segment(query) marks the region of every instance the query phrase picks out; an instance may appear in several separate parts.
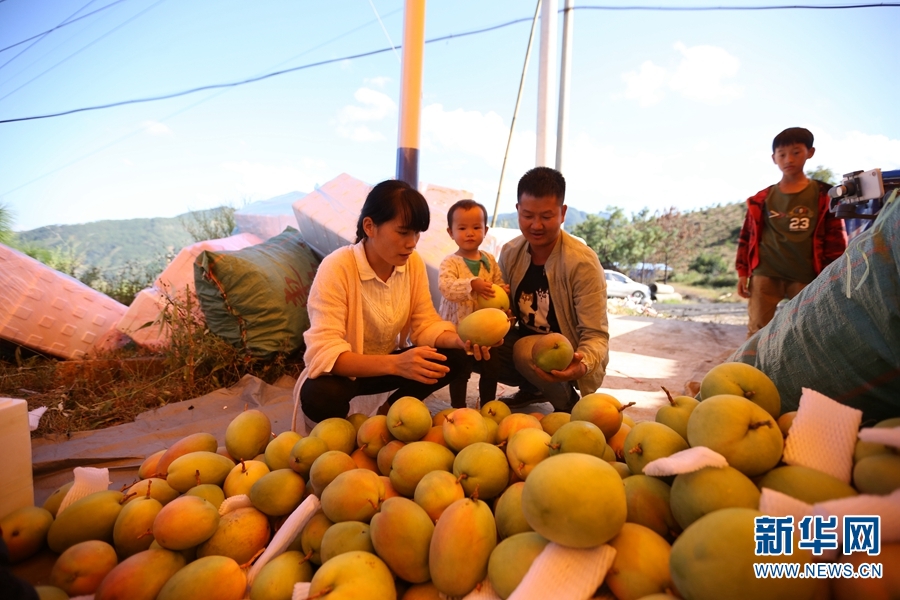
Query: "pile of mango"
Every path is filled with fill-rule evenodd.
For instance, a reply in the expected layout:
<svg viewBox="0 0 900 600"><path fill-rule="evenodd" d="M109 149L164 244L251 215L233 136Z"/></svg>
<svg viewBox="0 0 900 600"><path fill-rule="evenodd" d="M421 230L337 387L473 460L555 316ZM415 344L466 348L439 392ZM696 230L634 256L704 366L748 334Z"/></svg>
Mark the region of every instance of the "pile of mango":
<svg viewBox="0 0 900 600"><path fill-rule="evenodd" d="M894 447L858 442L853 486L819 471L780 463L793 414L780 415L778 392L765 375L749 366L730 362L712 370L703 381L699 401L687 396L671 397L651 421L634 422L617 399L603 392L584 396L569 413L512 413L504 403L494 400L477 409L447 409L435 415L417 398L400 398L385 415L323 420L305 437L289 431L275 435L264 412L246 409L227 426L223 447L208 433L193 434L146 458L139 470L140 480L125 490L95 492L58 510L72 483L54 492L42 506L20 509L0 521L12 561L24 561L47 545L58 556L47 585L37 587L42 600L93 594L97 600L134 599L288 600L297 582L310 582L309 599L413 600L464 597L489 582L496 596L509 598L548 543L587 549L609 543L617 553L598 593L622 600L679 597L690 599L750 599L900 598L900 544L883 544L879 557L851 555L846 560L878 560L885 566L882 579L755 579L752 562L813 562L812 552L795 547L789 556L755 556L754 529L762 486L810 503L864 493L885 495L900 487L900 455ZM726 457L729 466L664 477L644 475L647 463L695 446L705 446ZM248 571L289 515L311 494L322 504L283 553L271 560L248 583ZM249 502L221 515L219 508L226 499L247 496ZM878 427L900 427L900 419L890 419Z"/></svg>

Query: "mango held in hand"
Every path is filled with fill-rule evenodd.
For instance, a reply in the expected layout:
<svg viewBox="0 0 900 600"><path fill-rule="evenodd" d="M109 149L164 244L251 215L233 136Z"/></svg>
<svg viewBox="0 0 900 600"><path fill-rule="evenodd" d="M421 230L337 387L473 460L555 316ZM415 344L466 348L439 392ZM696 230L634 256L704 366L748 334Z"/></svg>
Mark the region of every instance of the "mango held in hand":
<svg viewBox="0 0 900 600"><path fill-rule="evenodd" d="M494 308L505 312L510 307L510 303L508 295L503 288L496 284L492 284L492 289L495 295L491 298L485 298L478 294L477 293L475 303L478 310L489 308Z"/></svg>
<svg viewBox="0 0 900 600"><path fill-rule="evenodd" d="M546 372L550 372L554 370L563 370L571 364L574 354L574 350L568 339L563 335L559 333L548 333L538 338L532 347L532 360L536 366Z"/></svg>
<svg viewBox="0 0 900 600"><path fill-rule="evenodd" d="M464 318L458 325L458 335L464 341L470 341L474 344L490 347L496 345L502 340L509 330L510 324L507 314L503 311L496 308L485 308L476 311Z"/></svg>

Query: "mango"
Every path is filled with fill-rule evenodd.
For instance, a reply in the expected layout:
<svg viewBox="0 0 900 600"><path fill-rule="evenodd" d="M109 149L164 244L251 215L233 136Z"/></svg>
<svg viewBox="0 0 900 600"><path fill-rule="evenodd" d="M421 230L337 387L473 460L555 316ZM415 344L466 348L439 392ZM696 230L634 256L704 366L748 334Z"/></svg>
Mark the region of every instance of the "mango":
<svg viewBox="0 0 900 600"><path fill-rule="evenodd" d="M571 422L571 414L566 412L555 412L548 414L542 419L540 421L543 430L552 436L564 425Z"/></svg>
<svg viewBox="0 0 900 600"><path fill-rule="evenodd" d="M742 396L730 395L718 395L705 399L693 410L687 426L688 441L691 446L705 446L725 457L729 465L750 477L763 474L771 469L780 461L784 446L784 439L774 417L761 407Z"/></svg>
<svg viewBox="0 0 900 600"><path fill-rule="evenodd" d="M33 506L26 506L13 511L0 520L0 532L7 548L10 562L14 564L26 559L35 554L44 546L48 532L54 520L53 515L46 509Z"/></svg>
<svg viewBox="0 0 900 600"><path fill-rule="evenodd" d="M328 446L324 439L316 437L306 437L299 440L292 448L290 452L289 463L289 467L306 479L309 479L309 475L311 467L315 460L323 454L329 451Z"/></svg>
<svg viewBox="0 0 900 600"><path fill-rule="evenodd" d="M405 443L409 443L420 440L430 429L432 425L432 418L429 408L420 400L409 395L398 399L389 407L386 417L386 423L389 431L393 437Z"/></svg>
<svg viewBox="0 0 900 600"><path fill-rule="evenodd" d="M383 561L374 554L360 551L352 551L336 556L321 566L312 577L308 598L333 598L334 600L364 598L368 600L396 600L397 595L393 576Z"/></svg>
<svg viewBox="0 0 900 600"><path fill-rule="evenodd" d="M624 451L625 441L633 426L627 424L623 422L619 429L611 438L607 438L607 448L611 451L613 459L616 460L624 461L625 456ZM607 457L609 453L605 452L604 456L604 460L611 462Z"/></svg>
<svg viewBox="0 0 900 600"><path fill-rule="evenodd" d="M217 509L210 502L195 496L182 496L162 507L153 523L153 536L161 547L171 550L183 550L196 546L210 538L217 529L220 517Z"/></svg>
<svg viewBox="0 0 900 600"><path fill-rule="evenodd" d="M734 468L727 466L723 468L709 467L676 476L672 484L670 499L671 511L681 528L686 528L695 521L705 515L719 509L737 507L759 509L760 491L748 477Z"/></svg>
<svg viewBox="0 0 900 600"><path fill-rule="evenodd" d="M330 520L336 523L347 521L356 521L367 523L379 510L384 490L378 475L371 471L363 469L354 469L339 474L323 491L320 498L322 510Z"/></svg>
<svg viewBox="0 0 900 600"><path fill-rule="evenodd" d="M866 457L856 463L853 469L852 476L855 487L864 494L887 495L900 488L900 455L892 454L879 454Z"/></svg>
<svg viewBox="0 0 900 600"><path fill-rule="evenodd" d="M52 514L55 519L59 508L61 504L68 492L74 484L73 480L60 487L51 494L43 504L43 508Z"/></svg>
<svg viewBox="0 0 900 600"><path fill-rule="evenodd" d="M857 492L848 484L826 473L807 467L789 465L772 469L758 481L759 488L770 488L811 504L841 498L856 496Z"/></svg>
<svg viewBox="0 0 900 600"><path fill-rule="evenodd" d="M95 600L154 600L165 583L187 563L181 553L162 549L148 549L128 557L112 569L101 582L94 595Z"/></svg>
<svg viewBox="0 0 900 600"><path fill-rule="evenodd" d="M538 337L532 347L532 361L539 368L546 372L551 372L555 370L563 370L569 366L573 359L574 350L571 343L565 336L560 333L553 332Z"/></svg>
<svg viewBox="0 0 900 600"><path fill-rule="evenodd" d="M777 423L784 437L787 437L790 429L792 425L793 421L797 414L797 411L793 411L782 414L777 418Z"/></svg>
<svg viewBox="0 0 900 600"><path fill-rule="evenodd" d="M322 564L320 552L322 539L326 531L334 524L320 509L309 520L302 530L298 538L300 547L304 555L309 555L311 562L318 565ZM292 549L296 543L296 539L294 544L291 545Z"/></svg>
<svg viewBox="0 0 900 600"><path fill-rule="evenodd" d="M509 316L502 310L490 307L477 310L460 320L457 329L458 335L464 342L468 341L481 346L493 346L499 343L509 331L510 325Z"/></svg>
<svg viewBox="0 0 900 600"><path fill-rule="evenodd" d="M253 484L267 474L271 472L266 463L254 460L242 461L230 470L222 485L222 489L225 497L227 498L238 495L248 495Z"/></svg>
<svg viewBox="0 0 900 600"><path fill-rule="evenodd" d="M241 600L244 596L247 584L246 576L237 563L231 558L220 556L208 556L195 560L177 572L166 582L160 591L157 600L193 600L200 598L207 600Z"/></svg>
<svg viewBox="0 0 900 600"><path fill-rule="evenodd" d="M175 459L168 467L166 481L170 487L182 494L195 485L206 484L222 485L225 479L234 466L234 462L227 458L214 452L204 451L199 451L183 455Z"/></svg>
<svg viewBox="0 0 900 600"><path fill-rule="evenodd" d="M613 396L603 393L592 393L584 396L572 407L571 416L571 421L588 421L600 428L607 441L614 436L622 424L623 412L629 406L624 406Z"/></svg>
<svg viewBox="0 0 900 600"><path fill-rule="evenodd" d="M151 550L166 550L170 552L174 552L182 556L185 561L185 563L189 563L196 559L196 546L192 547L183 550L175 551L164 549L155 539L151 544L149 548Z"/></svg>
<svg viewBox="0 0 900 600"><path fill-rule="evenodd" d="M669 403L659 408L655 415L655 421L671 428L677 432L683 439L687 440L687 423L692 412L699 402L698 400L689 396L673 396L664 386L663 388Z"/></svg>
<svg viewBox="0 0 900 600"><path fill-rule="evenodd" d="M380 471L378 470L377 461L369 456L361 449L357 448L351 455L351 458L359 469L366 469L380 476Z"/></svg>
<svg viewBox="0 0 900 600"><path fill-rule="evenodd" d="M831 580L831 591L833 600L892 600L900 597L900 569L891 567L900 564L900 543L894 543L882 543L880 553L877 557L873 557L864 552L855 552L849 555L841 556L840 560L852 564L855 572L859 572L861 563L879 562L883 566L881 578L836 578Z"/></svg>
<svg viewBox="0 0 900 600"><path fill-rule="evenodd" d="M601 430L590 421L567 421L556 428L549 442L549 455L570 452L579 452L603 458L607 447L605 438ZM566 413L552 413L556 414L568 414Z"/></svg>
<svg viewBox="0 0 900 600"><path fill-rule="evenodd" d="M395 439L391 441L382 448L377 455L376 460L380 473L384 476L389 476L393 465L393 459L399 449L405 446L405 443Z"/></svg>
<svg viewBox="0 0 900 600"><path fill-rule="evenodd" d="M154 540L152 533L153 522L163 506L159 501L151 497L142 496L126 503L120 512L116 520L113 531L114 546L119 556L125 558L148 549Z"/></svg>
<svg viewBox="0 0 900 600"><path fill-rule="evenodd" d="M270 528L267 516L253 507L239 508L220 516L216 529L212 536L198 546L196 554L198 558L215 555L226 556L235 560L238 564L243 565L255 557L268 545L270 538Z"/></svg>
<svg viewBox="0 0 900 600"><path fill-rule="evenodd" d="M166 450L164 454L160 457L157 463L157 469L155 473L151 473L150 476L162 477L168 470L171 463L181 456L191 453L201 451L216 453L218 444L214 436L208 433L201 432L189 435L179 440Z"/></svg>
<svg viewBox="0 0 900 600"><path fill-rule="evenodd" d="M305 494L306 483L300 475L290 469L280 469L269 473L263 476L252 485L248 495L254 507L267 515L275 517L289 514L301 503Z"/></svg>
<svg viewBox="0 0 900 600"><path fill-rule="evenodd" d="M375 550L370 535L370 528L368 524L357 521L337 522L326 530L321 540L320 555L323 564L337 555L352 551L363 551L375 554Z"/></svg>
<svg viewBox="0 0 900 600"><path fill-rule="evenodd" d="M490 432L484 418L479 411L469 408L460 408L447 415L442 424L442 431L444 440L449 448L455 452L459 452L463 448L473 443L480 442L488 442L490 438Z"/></svg>
<svg viewBox="0 0 900 600"><path fill-rule="evenodd" d="M452 465L453 473L460 481L464 490L468 496L477 495L478 498L491 499L501 494L508 484L510 471L509 462L504 452L496 446L486 443L475 443L463 449L455 458ZM542 430L538 430L541 434L546 435Z"/></svg>
<svg viewBox="0 0 900 600"><path fill-rule="evenodd" d="M57 587L48 585L36 585L34 588L37 593L39 600L69 600L69 596L64 591Z"/></svg>
<svg viewBox="0 0 900 600"><path fill-rule="evenodd" d="M507 404L499 400L492 400L485 403L481 406L480 412L485 419L493 420L498 425L505 417L511 415L511 410Z"/></svg>
<svg viewBox="0 0 900 600"><path fill-rule="evenodd" d="M592 456L578 453L566 453L547 458L534 468L525 483L522 496L523 511L526 519L533 529L548 539L562 545L575 548L585 548L601 545L616 536L626 520L627 505L623 482L616 470L603 460Z"/></svg>
<svg viewBox="0 0 900 600"><path fill-rule="evenodd" d="M464 491L456 476L449 472L441 470L436 470L426 474L416 486L413 498L416 504L422 507L434 523L436 522L445 509L453 502L465 497Z"/></svg>
<svg viewBox="0 0 900 600"><path fill-rule="evenodd" d="M290 454L293 447L301 438L300 434L292 431L287 431L281 433L268 443L264 452L265 462L270 471L285 468L290 468Z"/></svg>
<svg viewBox="0 0 900 600"><path fill-rule="evenodd" d="M504 446L512 435L518 431L525 428L531 428L543 430L541 423L538 419L531 415L523 413L512 413L503 419L498 425L496 440L497 445Z"/></svg>
<svg viewBox="0 0 900 600"><path fill-rule="evenodd" d="M401 600L444 600L444 598L431 581L410 586L401 596Z"/></svg>
<svg viewBox="0 0 900 600"><path fill-rule="evenodd" d="M137 498L149 496L164 505L170 502L179 496L179 492L171 487L165 479L155 478L148 478L140 480L128 488L125 492L125 503L127 504Z"/></svg>
<svg viewBox="0 0 900 600"><path fill-rule="evenodd" d="M271 439L271 423L267 415L259 410L251 409L239 413L227 426L225 434L225 446L229 454L235 461L242 460L251 460L259 454L264 452L267 445Z"/></svg>
<svg viewBox="0 0 900 600"><path fill-rule="evenodd" d="M682 529L673 514L670 504L670 485L655 477L640 474L627 477L623 481L625 490L627 507L627 522L636 524L648 528L668 541L672 541Z"/></svg>
<svg viewBox="0 0 900 600"><path fill-rule="evenodd" d="M752 365L736 362L727 362L716 366L705 375L701 383L700 396L703 401L718 395L733 395L745 398L764 409L776 421L781 413L781 399L777 388L765 373Z"/></svg>
<svg viewBox="0 0 900 600"><path fill-rule="evenodd" d="M209 502L218 509L225 500L225 494L221 487L211 484L202 484L191 488L184 494L187 495L201 497Z"/></svg>
<svg viewBox="0 0 900 600"><path fill-rule="evenodd" d="M489 558L497 543L497 533L495 521L489 507L481 500L467 498L455 502L448 507L435 525L429 548L428 563L432 581L438 590L448 596L464 596L473 590L487 575Z"/></svg>
<svg viewBox="0 0 900 600"><path fill-rule="evenodd" d="M654 421L645 421L636 424L631 430L626 437L623 450L626 463L633 474L641 474L646 464L654 460L670 456L675 453L687 449L688 445L687 441L670 427Z"/></svg>
<svg viewBox="0 0 900 600"><path fill-rule="evenodd" d="M534 561L550 541L534 532L526 532L513 535L498 543L490 556L488 566L488 576L491 586L500 598L507 599L519 585Z"/></svg>
<svg viewBox="0 0 900 600"><path fill-rule="evenodd" d="M357 432L357 445L365 454L371 458L377 458L379 450L392 440L395 439L387 427L387 419L386 415L376 415L369 418L361 424Z"/></svg>
<svg viewBox="0 0 900 600"><path fill-rule="evenodd" d="M611 466L613 466L622 478L624 480L629 477L633 476L633 475L627 465L627 464L613 460L607 460L604 458Z"/></svg>
<svg viewBox="0 0 900 600"><path fill-rule="evenodd" d="M164 454L166 453L167 449L163 449L151 454L144 459L138 470L138 477L141 479L146 479L151 477L160 472L158 468L159 461Z"/></svg>
<svg viewBox="0 0 900 600"><path fill-rule="evenodd" d="M516 432L509 440L506 449L506 455L509 466L521 480L526 480L533 467L551 454L551 436L544 431L530 428Z"/></svg>
<svg viewBox="0 0 900 600"><path fill-rule="evenodd" d="M724 508L705 515L689 526L672 545L670 560L671 577L681 597L696 600L755 600L763 598L770 600L810 600L815 592L817 584L816 579L788 578L756 578L752 563L807 563L812 561L811 551L799 549L800 535L794 534L794 547L791 555L759 556L755 555L754 518L764 516L760 511L746 508ZM707 401L702 401L699 408Z"/></svg>
<svg viewBox="0 0 900 600"><path fill-rule="evenodd" d="M298 551L287 551L268 562L256 575L250 589L250 600L291 600L294 585L299 582L310 582L313 574L311 563Z"/></svg>
<svg viewBox="0 0 900 600"><path fill-rule="evenodd" d="M388 476L395 490L405 497L410 498L414 495L416 487L421 479L428 473L435 470L450 471L454 462L454 455L448 448L432 442L414 441L399 448L395 454L391 464L391 469ZM383 452L391 445L387 445L382 451Z"/></svg>
<svg viewBox="0 0 900 600"><path fill-rule="evenodd" d="M435 527L430 516L417 503L402 497L386 499L379 513L372 518L370 528L371 541L377 554L398 577L412 583L422 583L430 579L429 564L429 551Z"/></svg>
<svg viewBox="0 0 900 600"><path fill-rule="evenodd" d="M316 424L310 433L308 437L317 437L325 441L329 450L342 452L349 455L356 447L356 442L357 432L352 423L342 418L328 418Z"/></svg>
<svg viewBox="0 0 900 600"><path fill-rule="evenodd" d="M617 536L608 543L616 550L615 558L606 577L605 582L618 600L637 600L651 594L672 591L674 587L669 567L671 548L667 541L650 529L634 523L625 523Z"/></svg>
<svg viewBox="0 0 900 600"><path fill-rule="evenodd" d="M504 539L519 533L534 531L525 518L522 506L522 494L524 487L524 482L511 483L496 501L494 511L499 539Z"/></svg>
<svg viewBox="0 0 900 600"><path fill-rule="evenodd" d="M91 540L100 540L111 544L113 540L113 532L116 520L122 508L123 494L117 491L108 490L93 493L70 504L65 510L58 514L47 533L47 542L50 549L57 553L61 553L68 548L80 542Z"/></svg>
<svg viewBox="0 0 900 600"><path fill-rule="evenodd" d="M456 410L456 408L450 407L442 410L434 414L432 418L432 426L442 426L443 422L447 415Z"/></svg>
<svg viewBox="0 0 900 600"><path fill-rule="evenodd" d="M52 585L61 589L70 596L90 595L94 593L106 575L117 565L118 561L115 549L109 544L103 541L95 540L90 540L75 544L66 549L57 559L51 570L50 579Z"/></svg>

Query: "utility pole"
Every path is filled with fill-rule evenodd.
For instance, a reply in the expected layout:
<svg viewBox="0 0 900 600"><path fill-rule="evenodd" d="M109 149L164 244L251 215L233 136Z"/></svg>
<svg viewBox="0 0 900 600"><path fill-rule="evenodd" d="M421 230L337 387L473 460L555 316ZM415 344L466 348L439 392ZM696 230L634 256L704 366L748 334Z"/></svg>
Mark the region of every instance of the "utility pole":
<svg viewBox="0 0 900 600"><path fill-rule="evenodd" d="M404 11L404 32L402 48L401 84L396 178L405 181L417 189L418 185L420 131L425 29L425 16L426 0L406 0Z"/></svg>
<svg viewBox="0 0 900 600"><path fill-rule="evenodd" d="M550 137L548 116L553 99L553 90L556 78L557 28L557 16L558 4L557 0L543 0L541 8L541 31L539 61L538 101L537 113L536 156L535 166L550 166L550 154L549 143Z"/></svg>
<svg viewBox="0 0 900 600"><path fill-rule="evenodd" d="M571 64L573 37L574 0L565 0L562 48L562 61L560 73L559 101L558 112L556 158L556 170L563 172L564 145L568 132L568 121L569 95L571 84Z"/></svg>

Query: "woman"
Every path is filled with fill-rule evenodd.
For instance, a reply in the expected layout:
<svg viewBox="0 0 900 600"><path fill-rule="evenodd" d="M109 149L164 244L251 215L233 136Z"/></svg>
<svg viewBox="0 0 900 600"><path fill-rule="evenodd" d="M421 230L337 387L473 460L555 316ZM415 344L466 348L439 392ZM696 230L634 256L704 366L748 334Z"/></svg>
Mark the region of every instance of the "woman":
<svg viewBox="0 0 900 600"><path fill-rule="evenodd" d="M415 250L421 231L427 230L430 220L430 210L424 197L404 181L389 180L378 184L368 194L357 223L357 243L334 251L321 262L310 291L308 305L311 326L304 335L306 368L297 384L305 417L314 423L330 417L346 417L353 397L394 391L387 399L388 404L403 396L424 398L467 372L468 350L479 360L489 358L488 348L468 347L459 337L453 324L440 318L433 306L424 262Z"/></svg>

